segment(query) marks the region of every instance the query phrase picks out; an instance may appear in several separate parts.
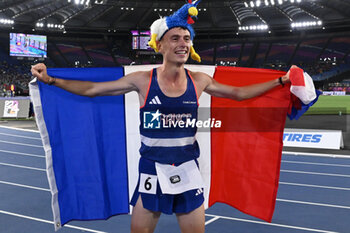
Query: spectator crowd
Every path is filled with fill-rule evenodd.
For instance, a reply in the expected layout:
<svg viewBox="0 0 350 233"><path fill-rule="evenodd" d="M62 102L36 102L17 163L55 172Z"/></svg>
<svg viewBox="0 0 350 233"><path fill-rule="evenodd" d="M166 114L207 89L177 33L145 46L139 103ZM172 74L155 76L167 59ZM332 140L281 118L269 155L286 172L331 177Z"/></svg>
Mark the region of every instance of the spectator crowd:
<svg viewBox="0 0 350 233"><path fill-rule="evenodd" d="M31 79L30 68L31 64L27 62L24 62L20 64L10 64L6 61L0 61L0 97L17 96L25 96L29 95L29 91L28 84ZM12 85L13 85L14 90L10 90Z"/></svg>

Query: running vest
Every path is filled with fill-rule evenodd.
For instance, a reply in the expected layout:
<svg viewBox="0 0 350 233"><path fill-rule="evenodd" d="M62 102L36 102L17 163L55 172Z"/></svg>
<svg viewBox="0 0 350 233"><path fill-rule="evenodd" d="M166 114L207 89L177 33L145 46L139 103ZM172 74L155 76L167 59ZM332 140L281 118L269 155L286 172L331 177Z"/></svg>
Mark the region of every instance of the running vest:
<svg viewBox="0 0 350 233"><path fill-rule="evenodd" d="M157 77L157 72L154 68L151 73L150 83L144 106L140 107L140 124L141 146L139 151L142 157L146 158L153 161L169 164L178 163L182 163L199 157L199 147L195 137L197 128L195 123L197 119L198 102L196 90L192 79L187 70L185 70L187 79L187 89L180 97L168 97L162 92L158 84Z"/></svg>

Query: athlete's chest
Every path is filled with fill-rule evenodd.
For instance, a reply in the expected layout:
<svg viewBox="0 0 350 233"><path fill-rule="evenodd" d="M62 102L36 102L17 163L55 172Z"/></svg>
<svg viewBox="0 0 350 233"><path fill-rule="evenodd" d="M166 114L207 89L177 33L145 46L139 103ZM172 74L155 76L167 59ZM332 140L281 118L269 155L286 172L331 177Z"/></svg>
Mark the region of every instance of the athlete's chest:
<svg viewBox="0 0 350 233"><path fill-rule="evenodd" d="M178 97L183 95L186 91L188 87L187 83L187 79L184 80L180 82L172 82L168 81L158 80L158 85L160 90L165 96L172 97Z"/></svg>

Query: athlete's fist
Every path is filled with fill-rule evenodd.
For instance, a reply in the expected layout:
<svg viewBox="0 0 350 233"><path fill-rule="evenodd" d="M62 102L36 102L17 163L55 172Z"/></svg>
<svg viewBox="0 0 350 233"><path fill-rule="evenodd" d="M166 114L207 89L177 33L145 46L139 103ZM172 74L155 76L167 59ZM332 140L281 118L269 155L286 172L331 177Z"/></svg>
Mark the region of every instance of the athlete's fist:
<svg viewBox="0 0 350 233"><path fill-rule="evenodd" d="M50 77L47 73L47 69L46 65L42 63L39 63L33 66L32 65L31 71L32 75L36 77L41 81L47 84L50 84L54 78Z"/></svg>
<svg viewBox="0 0 350 233"><path fill-rule="evenodd" d="M294 68L300 68L298 66L294 65L291 66L291 67L286 74L287 75L282 76L282 82L285 83L289 83L290 81L290 76L289 78L290 74L290 70Z"/></svg>

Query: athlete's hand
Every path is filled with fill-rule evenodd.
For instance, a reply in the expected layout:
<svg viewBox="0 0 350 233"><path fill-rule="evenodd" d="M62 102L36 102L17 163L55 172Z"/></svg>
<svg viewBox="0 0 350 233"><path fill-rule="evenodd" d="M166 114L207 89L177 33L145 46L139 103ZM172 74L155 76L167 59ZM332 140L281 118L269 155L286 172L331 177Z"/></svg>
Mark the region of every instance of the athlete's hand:
<svg viewBox="0 0 350 233"><path fill-rule="evenodd" d="M51 82L53 78L48 75L47 73L47 69L46 65L42 63L35 64L37 65L32 66L31 71L32 75L36 77L41 81L47 84Z"/></svg>
<svg viewBox="0 0 350 233"><path fill-rule="evenodd" d="M290 81L290 76L289 78L290 72L290 70L293 68L300 68L295 65L292 65L288 72L287 71L286 75L282 76L282 81L285 85L285 83L289 83Z"/></svg>

